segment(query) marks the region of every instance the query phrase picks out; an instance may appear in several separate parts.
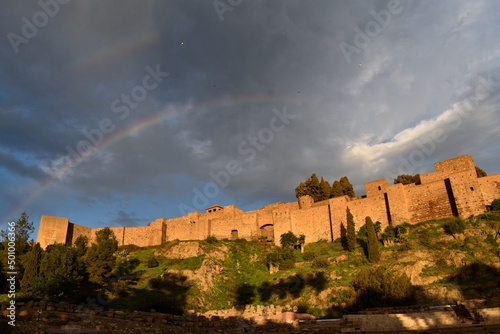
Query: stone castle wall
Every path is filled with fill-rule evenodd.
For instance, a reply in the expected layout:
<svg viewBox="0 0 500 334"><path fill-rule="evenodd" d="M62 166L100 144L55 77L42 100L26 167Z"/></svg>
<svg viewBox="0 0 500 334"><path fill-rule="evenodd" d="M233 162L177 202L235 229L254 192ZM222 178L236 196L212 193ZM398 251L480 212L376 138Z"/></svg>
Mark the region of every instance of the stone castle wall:
<svg viewBox="0 0 500 334"><path fill-rule="evenodd" d="M314 203L310 196L301 196L297 202L287 203L275 203L253 211L245 212L232 205L224 207L216 206L209 208L206 213L193 212L185 216L172 219L161 218L143 227L112 227L119 245L132 244L140 246L153 246L169 240L201 240L209 236L214 236L219 239L243 238L250 239L266 236L268 241L273 241L279 245L279 235L291 231L296 235L305 234L307 243L322 240L332 241L342 236L342 228L346 228L346 210L348 206L353 215L357 230L365 223L365 217L370 216L374 222L380 221L383 229L390 223L395 225L406 221L413 224L422 221L457 216L464 218L485 212L487 206L495 199L500 197L500 174L477 179L474 163L470 156L466 155L436 163L436 172L421 175L421 185L412 184L406 185L401 184L389 185L385 179L365 183L366 196L351 198L344 196ZM72 244L79 235L86 235L91 242L95 241L95 234L100 228L90 228L72 223L66 218L42 216L37 241L44 247L55 242Z"/></svg>

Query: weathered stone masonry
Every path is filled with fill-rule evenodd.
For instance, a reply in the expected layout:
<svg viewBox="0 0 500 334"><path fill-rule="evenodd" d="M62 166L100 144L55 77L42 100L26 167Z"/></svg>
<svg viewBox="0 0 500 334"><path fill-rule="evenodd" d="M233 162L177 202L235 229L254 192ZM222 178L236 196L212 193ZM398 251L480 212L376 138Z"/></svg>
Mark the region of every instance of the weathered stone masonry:
<svg viewBox="0 0 500 334"><path fill-rule="evenodd" d="M389 185L385 179L365 183L366 196L351 198L345 196L314 203L310 196L303 196L296 202L287 203L281 202L265 206L253 211L245 212L232 205L222 207L217 205L206 209L206 213L193 212L185 216L172 219L160 218L143 227L111 227L120 245L133 244L140 246L148 246L157 245L169 240L201 240L211 235L220 239L253 238L264 236L270 241L278 243L281 234L291 231L297 235L304 234L307 242L314 242L321 239L332 241L340 237L342 224L346 225L346 208L350 207L357 229L363 225L367 215L374 221L380 221L383 228L390 223L397 224L404 222L415 223L422 221L457 216L464 218L485 212L487 206L495 199L500 197L500 174L477 178L474 163L470 156L466 155L434 164L437 172L421 175L421 185L409 184ZM72 223L66 218L42 216L37 239L43 248L54 242L72 244L79 235L86 235L92 243L95 238L95 233L100 228L90 228Z"/></svg>

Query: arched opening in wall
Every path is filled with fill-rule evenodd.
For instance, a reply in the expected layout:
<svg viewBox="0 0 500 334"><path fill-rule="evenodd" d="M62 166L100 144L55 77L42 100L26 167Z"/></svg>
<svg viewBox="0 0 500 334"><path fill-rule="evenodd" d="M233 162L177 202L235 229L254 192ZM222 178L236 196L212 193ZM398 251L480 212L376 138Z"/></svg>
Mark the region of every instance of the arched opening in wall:
<svg viewBox="0 0 500 334"><path fill-rule="evenodd" d="M261 234L261 236L266 237L266 241L269 242L274 242L274 227L272 224L268 224L266 225L265 225L260 228Z"/></svg>
<svg viewBox="0 0 500 334"><path fill-rule="evenodd" d="M231 239L234 240L238 239L238 230L232 230L231 233Z"/></svg>

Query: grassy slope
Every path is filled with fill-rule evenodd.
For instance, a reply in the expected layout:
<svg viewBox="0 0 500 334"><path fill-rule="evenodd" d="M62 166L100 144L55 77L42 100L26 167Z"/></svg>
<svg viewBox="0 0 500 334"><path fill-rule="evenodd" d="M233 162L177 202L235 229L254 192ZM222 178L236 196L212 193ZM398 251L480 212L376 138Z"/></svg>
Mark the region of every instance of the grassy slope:
<svg viewBox="0 0 500 334"><path fill-rule="evenodd" d="M116 281L111 289L113 300L108 307L165 311L179 314L190 309L201 312L213 309L225 309L246 304L263 305L281 305L287 308L298 306L300 311L307 311L318 316L325 316L333 309L343 307L349 298L350 283L360 269L374 266L367 261L361 246L351 253L344 251L339 240L333 243L323 242L308 244L303 255L299 250L295 251L297 262L295 268L270 274L265 262L266 256L275 246L263 243L240 240L232 241L224 240L212 243L201 241L200 246L206 254L196 257L180 260L157 257L160 266L149 268L146 264L156 250L166 250L179 242L172 241L155 248L145 248L129 247L130 255L120 258L116 270ZM474 298L498 294L499 282L494 277L497 273L487 265L499 263L500 254L498 245L493 239L500 227L500 213L489 213L469 220L465 233L453 237L445 234L443 227L449 220L439 220L423 222L412 226L406 241L387 247L381 247L382 260L376 266L403 271L413 268L421 261L425 263L419 275L423 279L431 277L431 283L425 284L420 301L436 303L450 301L446 296L434 301L424 298L425 291L442 290L459 292L463 298ZM192 276L192 272L200 272L203 264L213 271L212 286L207 286L201 283L207 277L201 274ZM225 257L211 257L214 251L223 252ZM163 280L159 276L167 271L169 273ZM363 245L363 238L358 243Z"/></svg>

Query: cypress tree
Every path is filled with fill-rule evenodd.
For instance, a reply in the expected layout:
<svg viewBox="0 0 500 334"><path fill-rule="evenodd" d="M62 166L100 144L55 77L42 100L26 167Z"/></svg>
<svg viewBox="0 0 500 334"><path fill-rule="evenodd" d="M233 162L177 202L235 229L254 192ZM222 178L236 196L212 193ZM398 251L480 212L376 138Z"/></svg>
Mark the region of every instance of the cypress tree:
<svg viewBox="0 0 500 334"><path fill-rule="evenodd" d="M330 197L330 186L329 182L324 180L322 176L319 185L319 196L318 200L320 201L329 199Z"/></svg>
<svg viewBox="0 0 500 334"><path fill-rule="evenodd" d="M355 225L354 220L349 208L347 207L346 211L347 225L347 250L351 252L355 250L356 244Z"/></svg>
<svg viewBox="0 0 500 334"><path fill-rule="evenodd" d="M93 243L91 247L87 250L85 258L86 265L89 276L89 281L97 284L104 285L110 276L116 261L114 254L118 247L118 243L112 230L108 227L96 232L96 236L97 244Z"/></svg>
<svg viewBox="0 0 500 334"><path fill-rule="evenodd" d="M306 186L303 182L299 182L301 183L295 188L296 196L298 198L302 196L307 195L309 194Z"/></svg>
<svg viewBox="0 0 500 334"><path fill-rule="evenodd" d="M366 222L367 238L368 258L370 262L379 262L380 258L380 254L379 249L378 242L375 231L374 225L372 220L368 215L365 220Z"/></svg>
<svg viewBox="0 0 500 334"><path fill-rule="evenodd" d="M308 180L307 180L305 184L308 190L308 194L312 196L314 200L315 203L319 200L320 188L320 184L318 179L315 173L314 172Z"/></svg>
<svg viewBox="0 0 500 334"><path fill-rule="evenodd" d="M349 181L346 175L340 179L340 184L342 188L343 194L348 196L352 198L355 197L355 192L354 192L352 184Z"/></svg>
<svg viewBox="0 0 500 334"><path fill-rule="evenodd" d="M332 185L330 194L330 198L332 198L339 197L344 195L342 189L342 187L339 181L335 180Z"/></svg>

